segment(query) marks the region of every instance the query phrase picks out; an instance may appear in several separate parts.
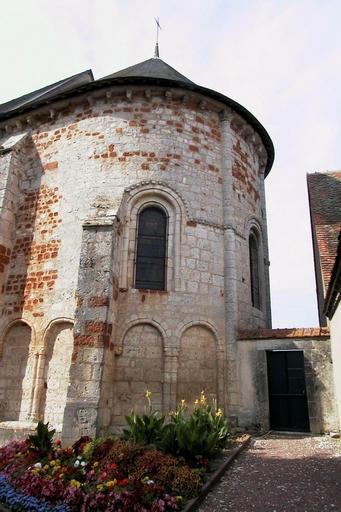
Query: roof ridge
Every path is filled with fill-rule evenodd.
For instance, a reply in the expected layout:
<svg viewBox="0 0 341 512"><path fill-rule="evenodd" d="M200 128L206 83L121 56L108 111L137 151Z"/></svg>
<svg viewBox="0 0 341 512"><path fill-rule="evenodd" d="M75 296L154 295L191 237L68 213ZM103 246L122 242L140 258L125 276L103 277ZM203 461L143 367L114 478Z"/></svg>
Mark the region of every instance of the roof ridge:
<svg viewBox="0 0 341 512"><path fill-rule="evenodd" d="M193 82L163 60L163 59L156 57L152 57L150 58L101 78L99 81L109 79L115 78L138 77L149 77L162 79L162 78L174 80L182 82L194 84Z"/></svg>

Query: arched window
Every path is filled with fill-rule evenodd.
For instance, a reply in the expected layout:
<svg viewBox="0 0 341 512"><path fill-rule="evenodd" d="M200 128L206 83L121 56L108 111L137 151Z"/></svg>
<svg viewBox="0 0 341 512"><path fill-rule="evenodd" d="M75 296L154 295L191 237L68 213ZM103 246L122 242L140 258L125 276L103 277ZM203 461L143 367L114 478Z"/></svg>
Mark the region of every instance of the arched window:
<svg viewBox="0 0 341 512"><path fill-rule="evenodd" d="M259 258L259 247L258 240L255 234L251 233L249 236L249 248L250 270L250 278L251 294L252 306L258 309L261 309L260 286Z"/></svg>
<svg viewBox="0 0 341 512"><path fill-rule="evenodd" d="M166 286L166 257L167 235L167 216L164 210L155 206L151 206L143 209L138 216L138 227L136 249L135 272L135 288L146 289L165 290Z"/></svg>

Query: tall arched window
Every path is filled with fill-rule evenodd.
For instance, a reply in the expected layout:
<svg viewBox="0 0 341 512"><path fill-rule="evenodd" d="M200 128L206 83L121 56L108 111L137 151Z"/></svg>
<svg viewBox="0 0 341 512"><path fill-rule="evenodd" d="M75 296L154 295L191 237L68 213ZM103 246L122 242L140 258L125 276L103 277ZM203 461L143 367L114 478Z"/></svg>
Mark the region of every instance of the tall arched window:
<svg viewBox="0 0 341 512"><path fill-rule="evenodd" d="M155 206L150 206L142 210L138 217L138 227L136 249L135 272L135 288L146 289L165 290L166 286L166 257L167 235L167 216L164 210Z"/></svg>
<svg viewBox="0 0 341 512"><path fill-rule="evenodd" d="M259 246L257 237L254 233L250 233L249 238L249 248L250 270L250 280L251 294L252 306L258 309L261 309L260 284L259 259Z"/></svg>

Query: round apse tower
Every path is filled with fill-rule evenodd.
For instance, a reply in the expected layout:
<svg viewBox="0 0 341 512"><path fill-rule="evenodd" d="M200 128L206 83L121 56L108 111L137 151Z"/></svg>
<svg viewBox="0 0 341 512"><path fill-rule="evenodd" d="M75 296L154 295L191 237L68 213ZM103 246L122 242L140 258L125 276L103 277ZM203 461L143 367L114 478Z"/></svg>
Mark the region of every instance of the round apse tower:
<svg viewBox="0 0 341 512"><path fill-rule="evenodd" d="M264 179L272 166L274 154L272 142L262 125L244 107L221 94L193 83L159 58L153 58L97 81L87 71L0 107L2 175L10 176L3 196L8 198L1 242L6 259L2 276L2 343L16 343L15 333L25 328L28 334L27 364L33 367L20 385L25 391L22 404L13 406L12 420L46 418L62 432L66 442L85 434L120 429L133 405L138 409L144 406L144 390L151 389L154 406L166 413L182 398L191 404L202 390L238 422L240 402L236 344L238 329L271 325Z"/></svg>

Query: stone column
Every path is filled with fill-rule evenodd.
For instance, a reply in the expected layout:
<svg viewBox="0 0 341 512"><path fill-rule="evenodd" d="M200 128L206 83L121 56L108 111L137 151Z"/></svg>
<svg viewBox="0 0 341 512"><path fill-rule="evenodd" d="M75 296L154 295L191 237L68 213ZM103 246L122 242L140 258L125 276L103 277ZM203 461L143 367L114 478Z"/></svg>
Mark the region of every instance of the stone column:
<svg viewBox="0 0 341 512"><path fill-rule="evenodd" d="M262 212L263 249L263 254L264 262L263 260L264 276L264 287L265 313L266 327L271 329L272 325L271 306L270 287L269 268L270 264L269 257L268 241L267 228L266 202L265 197L264 165L262 171L261 181L260 196Z"/></svg>
<svg viewBox="0 0 341 512"><path fill-rule="evenodd" d="M226 368L227 374L225 380L225 407L227 415L231 422L235 422L238 414L239 402L237 364L237 344L238 308L236 254L235 213L234 209L232 165L232 138L230 125L232 115L229 111L224 110L221 115L221 132L222 136L221 145L221 162L223 181L222 187L223 197L224 250L224 287L225 309L225 332L226 354L227 361Z"/></svg>
<svg viewBox="0 0 341 512"><path fill-rule="evenodd" d="M44 392L44 384L45 382L44 377L46 356L45 352L46 351L42 350L34 355L35 358L34 385L32 401L30 416L30 421L38 421L43 418L41 416L41 405Z"/></svg>
<svg viewBox="0 0 341 512"><path fill-rule="evenodd" d="M105 350L109 348L112 328L110 311L112 299L112 277L114 244L116 232L115 227L118 220L114 217L88 222L83 226L83 232L77 290L77 299L78 303L75 314L74 337L74 349L70 371L70 381L64 417L62 438L65 444L70 444L83 435L95 436L98 432L98 423L105 356Z"/></svg>
<svg viewBox="0 0 341 512"><path fill-rule="evenodd" d="M177 374L179 351L178 347L169 347L165 348L164 355L164 372L163 395L163 412L166 413L172 410L175 410L177 405L176 401L177 399L176 392L177 394Z"/></svg>

